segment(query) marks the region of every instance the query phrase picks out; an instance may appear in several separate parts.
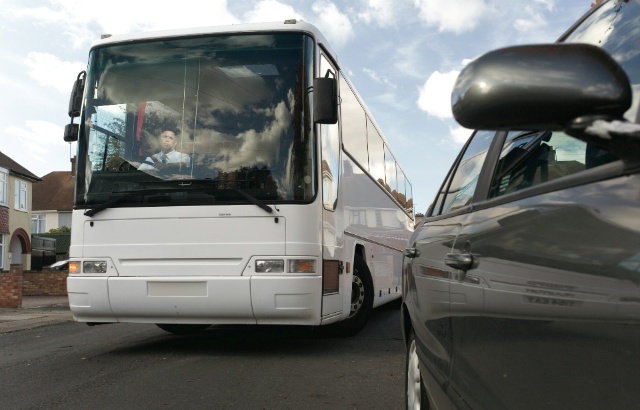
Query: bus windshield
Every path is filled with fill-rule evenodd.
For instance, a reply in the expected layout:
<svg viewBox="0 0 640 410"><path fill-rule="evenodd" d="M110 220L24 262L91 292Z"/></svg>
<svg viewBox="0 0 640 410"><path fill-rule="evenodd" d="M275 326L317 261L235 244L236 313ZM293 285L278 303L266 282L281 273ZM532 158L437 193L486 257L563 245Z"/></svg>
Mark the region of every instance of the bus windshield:
<svg viewBox="0 0 640 410"><path fill-rule="evenodd" d="M313 39L303 34L265 34L166 40L99 48L91 51L85 89L86 96L78 147L76 206L95 206L122 196L115 206L142 206L207 205L247 201L245 193L262 201L312 201L316 190L310 96L313 73ZM131 191L149 192L143 195L125 195Z"/></svg>

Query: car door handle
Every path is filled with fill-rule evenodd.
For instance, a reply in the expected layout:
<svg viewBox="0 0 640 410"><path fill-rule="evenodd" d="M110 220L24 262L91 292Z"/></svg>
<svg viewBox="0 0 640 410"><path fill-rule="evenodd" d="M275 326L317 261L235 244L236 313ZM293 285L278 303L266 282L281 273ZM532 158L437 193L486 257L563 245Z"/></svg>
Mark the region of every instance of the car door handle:
<svg viewBox="0 0 640 410"><path fill-rule="evenodd" d="M473 257L471 254L453 253L447 253L445 260L445 264L451 267L462 270L466 271L470 269L473 265Z"/></svg>
<svg viewBox="0 0 640 410"><path fill-rule="evenodd" d="M415 248L405 248L403 252L404 256L408 257L409 258L413 258L419 256L420 254L419 250Z"/></svg>

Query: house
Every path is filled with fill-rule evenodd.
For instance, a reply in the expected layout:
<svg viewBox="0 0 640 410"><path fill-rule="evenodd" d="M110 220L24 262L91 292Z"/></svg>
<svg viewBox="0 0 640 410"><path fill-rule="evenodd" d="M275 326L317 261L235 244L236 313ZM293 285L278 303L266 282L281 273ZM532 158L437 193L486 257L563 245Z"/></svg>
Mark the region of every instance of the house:
<svg viewBox="0 0 640 410"><path fill-rule="evenodd" d="M31 258L31 220L32 198L32 183L41 181L38 177L6 155L0 152L0 270L9 270L10 265L21 265L26 270L30 270Z"/></svg>
<svg viewBox="0 0 640 410"><path fill-rule="evenodd" d="M71 220L74 198L75 176L75 162L76 158L71 159L71 171L54 171L42 177L42 181L33 187L33 198L32 229L32 234L39 234L48 232L52 229L56 229L65 226L71 228Z"/></svg>

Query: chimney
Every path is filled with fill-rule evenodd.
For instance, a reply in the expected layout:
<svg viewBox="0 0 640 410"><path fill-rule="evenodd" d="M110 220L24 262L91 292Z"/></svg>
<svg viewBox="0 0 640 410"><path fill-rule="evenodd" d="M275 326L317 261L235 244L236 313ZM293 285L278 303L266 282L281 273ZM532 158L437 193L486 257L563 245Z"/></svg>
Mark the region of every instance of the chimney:
<svg viewBox="0 0 640 410"><path fill-rule="evenodd" d="M71 172L73 177L74 176L75 178L76 172L76 156L74 156L70 161L72 165L71 168Z"/></svg>

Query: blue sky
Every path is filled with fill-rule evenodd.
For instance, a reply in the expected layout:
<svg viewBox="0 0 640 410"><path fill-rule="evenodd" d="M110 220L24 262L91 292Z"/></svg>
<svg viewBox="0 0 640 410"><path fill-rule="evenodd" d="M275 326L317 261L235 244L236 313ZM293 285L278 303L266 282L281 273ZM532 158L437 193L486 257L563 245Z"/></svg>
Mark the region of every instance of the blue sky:
<svg viewBox="0 0 640 410"><path fill-rule="evenodd" d="M97 1L75 0L0 0L0 85L3 97L0 101L0 150L39 176L58 170L68 170L70 150L75 153L75 144L70 147L62 138L64 125L68 123L67 108L70 90L78 72L85 68L91 42L104 33L113 34L247 22L270 21L299 18L314 24L325 34L377 122L413 185L415 211L424 213L470 131L460 128L452 118L450 108L450 91L457 74L468 60L492 49L513 45L552 42L590 8L590 0L363 0L341 1L313 0L259 0L255 1L195 0L170 1L124 0Z"/></svg>

